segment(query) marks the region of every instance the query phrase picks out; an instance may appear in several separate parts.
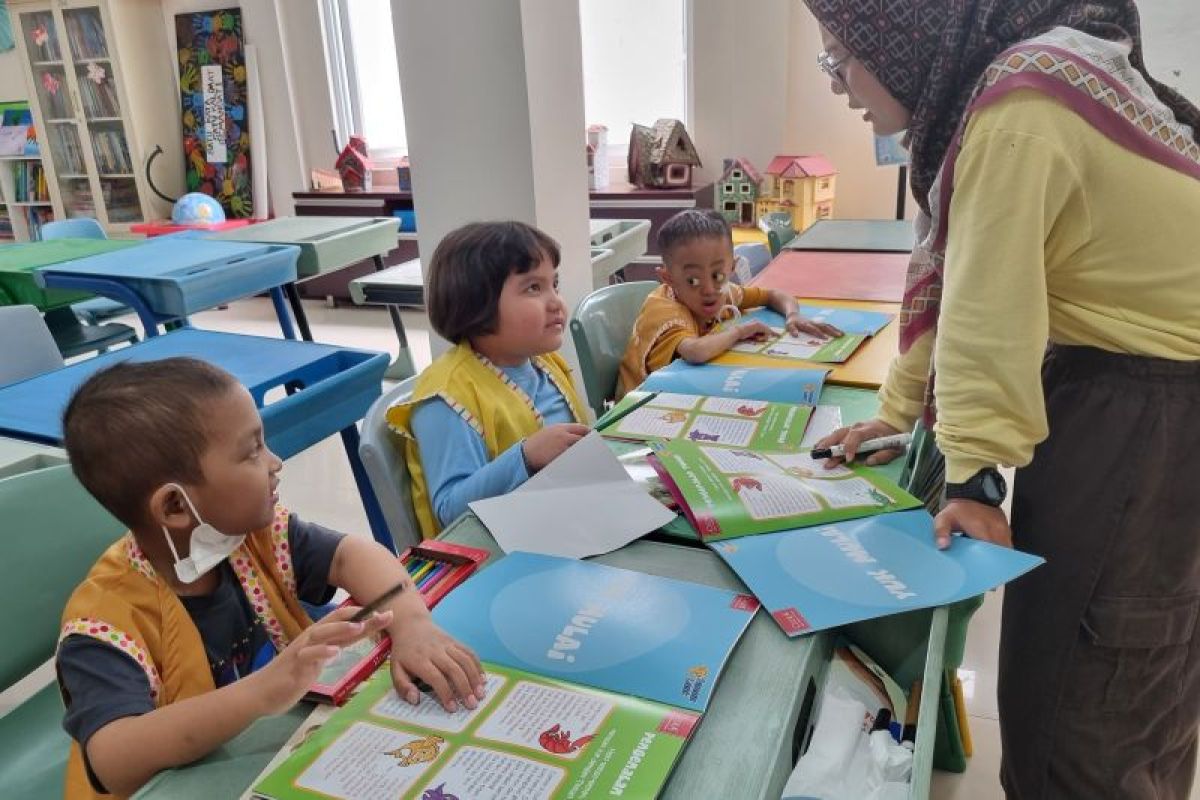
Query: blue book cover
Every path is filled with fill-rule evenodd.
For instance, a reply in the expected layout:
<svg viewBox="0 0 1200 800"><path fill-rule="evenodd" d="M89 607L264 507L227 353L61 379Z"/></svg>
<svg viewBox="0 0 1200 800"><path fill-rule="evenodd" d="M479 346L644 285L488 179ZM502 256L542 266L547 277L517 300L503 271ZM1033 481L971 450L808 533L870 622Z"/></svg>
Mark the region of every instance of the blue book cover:
<svg viewBox="0 0 1200 800"><path fill-rule="evenodd" d="M815 405L819 397L828 369L802 369L725 366L714 364L692 365L680 359L650 375L638 389L642 391L745 399L802 405Z"/></svg>
<svg viewBox="0 0 1200 800"><path fill-rule="evenodd" d="M746 537L710 545L754 593L788 636L797 636L863 620L942 605L975 596L1016 578L1044 562L1038 557L962 536L954 538L949 549L940 552L934 544L933 519L925 510L911 510L811 528Z"/></svg>
<svg viewBox="0 0 1200 800"><path fill-rule="evenodd" d="M475 575L437 604L432 618L451 635L473 648L481 660L536 674L697 711L704 711L723 666L760 604L751 596L730 591L572 559L515 552Z"/></svg>
<svg viewBox="0 0 1200 800"><path fill-rule="evenodd" d="M894 315L880 312L853 309L800 305L797 312L803 317L835 326L846 334L855 335L872 336L876 334L892 320ZM779 313L767 308L760 308L742 315L747 319L759 319L774 328L784 328L786 319Z"/></svg>

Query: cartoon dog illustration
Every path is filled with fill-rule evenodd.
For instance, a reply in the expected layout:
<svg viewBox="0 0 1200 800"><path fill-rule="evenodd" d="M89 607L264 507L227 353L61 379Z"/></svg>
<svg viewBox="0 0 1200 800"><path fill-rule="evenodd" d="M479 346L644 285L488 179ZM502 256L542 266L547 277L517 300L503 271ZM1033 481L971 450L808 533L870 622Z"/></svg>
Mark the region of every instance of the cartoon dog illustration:
<svg viewBox="0 0 1200 800"><path fill-rule="evenodd" d="M441 745L446 741L440 737L431 735L420 739L415 739L391 751L387 751L383 754L396 758L399 766L406 767L431 762L438 757Z"/></svg>

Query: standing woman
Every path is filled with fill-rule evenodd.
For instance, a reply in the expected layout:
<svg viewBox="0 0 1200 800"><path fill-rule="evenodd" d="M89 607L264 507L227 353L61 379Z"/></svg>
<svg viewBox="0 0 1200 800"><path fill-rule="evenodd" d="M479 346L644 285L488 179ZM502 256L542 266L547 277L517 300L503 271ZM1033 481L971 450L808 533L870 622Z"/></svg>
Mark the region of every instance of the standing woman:
<svg viewBox="0 0 1200 800"><path fill-rule="evenodd" d="M999 701L1003 749L1002 782L1009 798L1186 798L1194 775L1200 702L1200 225L1200 110L1146 74L1138 13L1132 0L805 0L822 25L821 68L881 135L906 130L912 158L912 188L922 209L901 319L901 350L882 389L880 418L831 435L851 451L864 439L910 429L922 414L932 421L947 470L946 505L936 520L939 546L950 546L951 530L1042 555L1048 563L1006 588L1001 632ZM1011 530L999 506L1006 492L997 465L1018 465ZM868 463L894 459L895 452L871 456Z"/></svg>

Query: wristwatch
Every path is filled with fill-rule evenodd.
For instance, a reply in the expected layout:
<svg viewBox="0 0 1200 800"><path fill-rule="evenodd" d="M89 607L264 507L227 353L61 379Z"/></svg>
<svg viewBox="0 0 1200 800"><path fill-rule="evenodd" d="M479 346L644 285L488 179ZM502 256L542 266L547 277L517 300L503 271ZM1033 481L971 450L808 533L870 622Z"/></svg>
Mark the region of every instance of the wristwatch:
<svg viewBox="0 0 1200 800"><path fill-rule="evenodd" d="M967 481L963 483L946 483L945 488L945 500L966 499L975 501L994 507L1000 507L1007 495L1007 485L1002 475L994 468L989 467L980 470Z"/></svg>

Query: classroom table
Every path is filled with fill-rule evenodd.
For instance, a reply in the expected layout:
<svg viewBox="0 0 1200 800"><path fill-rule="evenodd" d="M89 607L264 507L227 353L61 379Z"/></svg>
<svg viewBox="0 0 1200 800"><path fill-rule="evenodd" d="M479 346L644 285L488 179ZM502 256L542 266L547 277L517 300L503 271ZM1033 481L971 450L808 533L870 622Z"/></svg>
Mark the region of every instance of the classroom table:
<svg viewBox="0 0 1200 800"><path fill-rule="evenodd" d="M214 233L252 225L256 220L246 218L230 219L215 223L179 223L169 220L159 220L134 224L130 226L130 232L150 238L188 231L194 231Z"/></svg>
<svg viewBox="0 0 1200 800"><path fill-rule="evenodd" d="M0 305L30 304L44 312L58 309L92 298L92 293L42 288L35 279L35 273L38 269L93 256L121 251L144 243L138 240L92 239L62 239L0 246Z"/></svg>
<svg viewBox="0 0 1200 800"><path fill-rule="evenodd" d="M805 297L797 300L800 305L866 310L891 314L894 318L873 337L868 338L848 360L840 364L825 364L796 360L782 359L730 351L718 356L713 363L731 366L757 366L777 368L829 368L830 372L826 379L826 385L837 385L867 389L877 389L883 384L892 360L899 353L899 304L861 301L842 301ZM781 288L774 285L766 288Z"/></svg>
<svg viewBox="0 0 1200 800"><path fill-rule="evenodd" d="M903 298L910 256L906 253L869 253L785 250L751 281L750 285L778 289L799 297L899 303Z"/></svg>
<svg viewBox="0 0 1200 800"><path fill-rule="evenodd" d="M384 256L397 245L399 220L393 217L281 217L256 224L212 234L209 238L219 241L298 246L301 252L297 264L297 283L370 259L377 271L385 269ZM307 318L301 303L296 283L290 283L284 287L303 338L310 342L312 338ZM398 313L392 310L392 322L403 342L404 336ZM402 357L408 352L402 347Z"/></svg>
<svg viewBox="0 0 1200 800"><path fill-rule="evenodd" d="M381 383L388 359L384 354L312 343L184 328L0 388L0 435L37 443L56 445L62 443L62 412L75 389L89 377L107 366L124 361L146 362L176 356L189 356L208 361L230 372L247 388L261 412L267 444L284 460L335 433L340 433L374 538L390 549L395 549L382 514L358 454L359 436L356 424L381 392ZM268 404L266 394L281 388L289 394Z"/></svg>
<svg viewBox="0 0 1200 800"><path fill-rule="evenodd" d="M911 221L905 220L819 220L784 245L784 250L896 253L910 254L915 245L915 230Z"/></svg>
<svg viewBox="0 0 1200 800"><path fill-rule="evenodd" d="M0 436L0 479L52 466L68 463L65 451L57 447L33 443L11 438Z"/></svg>
<svg viewBox="0 0 1200 800"><path fill-rule="evenodd" d="M139 315L147 338L158 336L158 324L185 320L190 314L263 292L270 292L284 337L294 339L295 335L284 299L283 287L296 281L296 264L300 250L295 246L221 242L181 234L145 241L129 252L104 252L45 265L36 270L34 277L40 287L78 290L104 296L129 306Z"/></svg>
<svg viewBox="0 0 1200 800"><path fill-rule="evenodd" d="M834 646L835 635L828 631L790 640L764 612L752 620L722 671L706 713L675 767L659 798L690 800L694 798L737 798L743 800L778 798L815 720L809 693L818 691ZM137 800L233 797L248 790L311 711L311 704L301 703L286 715L262 719L234 740L192 766L160 773L134 796ZM643 540L594 559L599 563L744 592L746 588L732 571L709 550ZM927 798L934 730L934 692L927 707L923 695L915 758L921 765L909 797ZM449 526L438 538L499 554L498 545L476 517L468 512ZM925 673L934 677L942 671L936 625L930 627L933 649Z"/></svg>

